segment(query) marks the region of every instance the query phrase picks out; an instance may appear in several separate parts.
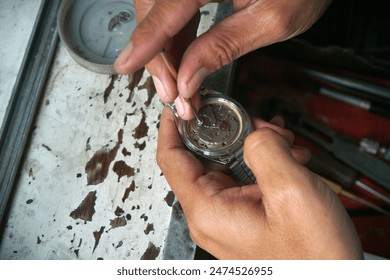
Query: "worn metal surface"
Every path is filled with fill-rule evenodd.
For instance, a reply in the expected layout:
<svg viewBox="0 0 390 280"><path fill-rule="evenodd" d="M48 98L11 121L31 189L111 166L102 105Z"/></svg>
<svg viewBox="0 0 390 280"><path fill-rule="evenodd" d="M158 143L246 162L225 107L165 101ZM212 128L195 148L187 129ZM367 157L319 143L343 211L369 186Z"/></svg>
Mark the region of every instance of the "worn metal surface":
<svg viewBox="0 0 390 280"><path fill-rule="evenodd" d="M28 137L39 102L42 95L56 47L58 39L56 28L56 17L60 2L60 0L54 1L43 1L38 14L34 28L32 32L31 39L26 49L25 55L17 78L9 102L0 131L0 222L2 219L14 182Z"/></svg>
<svg viewBox="0 0 390 280"><path fill-rule="evenodd" d="M4 116L21 64L24 56L25 50L28 44L32 30L34 26L35 19L40 7L42 0L32 0L28 1L20 0L2 0L0 3L0 55L1 59L0 76L0 125L3 121Z"/></svg>
<svg viewBox="0 0 390 280"><path fill-rule="evenodd" d="M172 232L178 233L175 244L190 241L184 218L172 192L156 163L155 158L159 120L162 105L156 93L149 73L143 69L131 77L102 75L91 72L78 65L69 55L61 42L58 47L46 90L20 173L3 233L0 248L0 259L141 259L190 258L193 254L194 244L188 243L188 250L172 255ZM216 5L207 7L202 14L201 32L206 30L215 20ZM176 231L170 228L179 224Z"/></svg>
<svg viewBox="0 0 390 280"><path fill-rule="evenodd" d="M50 259L54 258L107 259L122 259L157 258L162 247L170 215L170 207L165 199L170 191L155 162L156 139L161 105L156 95L150 78L146 72L139 72L130 82L127 76L115 77L94 74L82 68L71 59L61 43L58 51L51 77L23 167L21 171L9 218L4 233L1 246L1 258L10 259Z"/></svg>

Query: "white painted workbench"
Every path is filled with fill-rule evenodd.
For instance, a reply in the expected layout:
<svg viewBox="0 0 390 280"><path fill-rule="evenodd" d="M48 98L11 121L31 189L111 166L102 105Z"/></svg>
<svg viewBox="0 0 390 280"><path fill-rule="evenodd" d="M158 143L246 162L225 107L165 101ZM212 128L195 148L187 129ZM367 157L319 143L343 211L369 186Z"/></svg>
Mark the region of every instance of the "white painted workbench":
<svg viewBox="0 0 390 280"><path fill-rule="evenodd" d="M1 63L0 72L0 124L2 123L4 116L12 91L24 54L33 26L34 21L39 9L40 4L42 0L31 0L27 1L21 0L2 0L0 3L0 59Z"/></svg>
<svg viewBox="0 0 390 280"><path fill-rule="evenodd" d="M172 217L181 215L169 186L156 163L155 156L160 113L162 107L147 71L140 72L132 78L126 76L112 77L91 72L81 67L70 57L63 44L59 43L34 130L30 138L13 196L0 246L0 259L159 259L171 257L167 249ZM202 16L201 33L214 22L216 6L207 6ZM188 244L187 256L193 254L194 244Z"/></svg>

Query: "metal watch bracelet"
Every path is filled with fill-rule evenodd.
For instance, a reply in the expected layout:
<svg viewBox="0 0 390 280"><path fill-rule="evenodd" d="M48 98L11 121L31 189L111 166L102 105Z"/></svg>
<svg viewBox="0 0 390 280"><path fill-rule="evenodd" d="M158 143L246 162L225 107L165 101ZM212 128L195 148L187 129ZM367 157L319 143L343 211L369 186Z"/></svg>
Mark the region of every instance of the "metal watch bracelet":
<svg viewBox="0 0 390 280"><path fill-rule="evenodd" d="M243 154L242 149L236 153L235 156L229 167L230 172L232 177L244 185L254 184L256 183L256 179L254 175L247 165L246 164L243 158Z"/></svg>

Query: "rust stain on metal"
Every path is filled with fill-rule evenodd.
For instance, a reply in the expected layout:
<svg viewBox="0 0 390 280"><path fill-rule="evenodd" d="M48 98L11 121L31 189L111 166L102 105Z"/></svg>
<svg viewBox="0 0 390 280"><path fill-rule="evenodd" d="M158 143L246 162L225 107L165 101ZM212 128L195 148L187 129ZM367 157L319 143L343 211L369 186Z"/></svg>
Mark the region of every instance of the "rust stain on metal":
<svg viewBox="0 0 390 280"><path fill-rule="evenodd" d="M114 88L114 84L117 79L118 79L118 75L111 75L111 79L109 85L107 87L104 92L103 99L104 97L104 103L107 103L107 101L111 93Z"/></svg>
<svg viewBox="0 0 390 280"><path fill-rule="evenodd" d="M154 231L154 225L152 223L148 223L146 229L145 228L144 232L147 236L151 231Z"/></svg>
<svg viewBox="0 0 390 280"><path fill-rule="evenodd" d="M144 67L142 68L131 75L129 75L129 84L127 87L129 90L130 91L128 99L125 101L129 103L133 100L132 99L134 94L134 90L136 86L137 87L143 76L145 68Z"/></svg>
<svg viewBox="0 0 390 280"><path fill-rule="evenodd" d="M105 228L106 227L102 226L99 231L97 231L93 232L94 238L95 238L95 242L93 250L92 254L93 253L94 253L95 250L99 244L101 236L103 233Z"/></svg>
<svg viewBox="0 0 390 280"><path fill-rule="evenodd" d="M110 220L110 224L112 229L125 226L127 223L126 218L124 217L118 217L112 220Z"/></svg>
<svg viewBox="0 0 390 280"><path fill-rule="evenodd" d="M141 89L146 89L148 94L148 98L144 103L146 107L149 107L151 103L153 98L157 92L156 91L153 81L152 77L148 77L145 83L138 88Z"/></svg>
<svg viewBox="0 0 390 280"><path fill-rule="evenodd" d="M146 115L143 109L142 111L142 117L140 122L138 126L136 127L132 136L136 139L139 139L143 137L147 136L149 127L148 126L146 123Z"/></svg>
<svg viewBox="0 0 390 280"><path fill-rule="evenodd" d="M114 163L113 170L118 176L118 183L122 177L125 176L130 177L134 175L135 173L135 169L129 166L122 160L121 160Z"/></svg>
<svg viewBox="0 0 390 280"><path fill-rule="evenodd" d="M149 242L148 245L148 247L144 253L141 257L141 260L155 260L158 256L160 252L160 248L156 247L153 243Z"/></svg>
<svg viewBox="0 0 390 280"><path fill-rule="evenodd" d="M175 196L173 192L171 191L170 190L164 199L168 205L169 206L171 207L173 204Z"/></svg>
<svg viewBox="0 0 390 280"><path fill-rule="evenodd" d="M130 192L134 192L136 187L135 184L135 183L133 180L131 184L128 188L127 187L124 194L122 198L122 202L126 202L125 201L129 196Z"/></svg>
<svg viewBox="0 0 390 280"><path fill-rule="evenodd" d="M85 221L86 222L88 221L92 221L92 218L95 212L95 208L94 208L96 200L96 191L93 191L88 194L77 208L70 213L70 217L74 219L81 219Z"/></svg>
<svg viewBox="0 0 390 280"><path fill-rule="evenodd" d="M123 130L121 129L118 133L118 141L116 145L113 149L109 150L105 148L101 149L95 153L91 159L87 162L85 169L87 176L87 185L96 185L104 181L108 174L110 164L114 160L121 145L123 140Z"/></svg>

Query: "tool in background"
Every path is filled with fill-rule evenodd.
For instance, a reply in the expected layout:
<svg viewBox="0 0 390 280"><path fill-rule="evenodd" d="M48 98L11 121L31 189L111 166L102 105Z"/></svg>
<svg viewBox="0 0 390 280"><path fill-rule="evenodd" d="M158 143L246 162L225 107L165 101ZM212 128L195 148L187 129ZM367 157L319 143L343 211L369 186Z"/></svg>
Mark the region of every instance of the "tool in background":
<svg viewBox="0 0 390 280"><path fill-rule="evenodd" d="M370 139L364 138L360 140L359 147L362 151L366 152L373 155L377 155L387 161L390 161L390 146L382 145L377 141Z"/></svg>
<svg viewBox="0 0 390 280"><path fill-rule="evenodd" d="M385 87L380 85L356 79L344 77L337 75L327 73L310 69L304 68L303 67L303 71L310 76L316 79L321 81L339 85L352 89L357 90L371 94L385 99L390 100L390 88Z"/></svg>
<svg viewBox="0 0 390 280"><path fill-rule="evenodd" d="M273 110L272 114L281 114L286 120L287 127L296 133L314 142L319 145L327 151L332 153L338 159L360 172L380 185L390 190L390 165L376 157L361 151L358 146L336 134L334 131L322 124L307 116L295 111L287 104L275 98L274 97L268 105L268 109Z"/></svg>
<svg viewBox="0 0 390 280"><path fill-rule="evenodd" d="M164 63L168 69L168 70L175 81L177 82L177 77L178 75L176 70L172 64L168 59L166 56L164 51L163 50L160 54L164 62ZM191 98L184 98L185 102L187 102L189 105L197 121L197 123L199 126L203 124L203 121L200 119L193 106Z"/></svg>
<svg viewBox="0 0 390 280"><path fill-rule="evenodd" d="M344 196L349 198L350 199L360 203L369 207L376 210L377 211L386 215L390 215L390 212L387 211L366 200L355 195L347 191L346 191L340 186L327 178L321 177L322 180L326 183L327 183L330 188L336 193Z"/></svg>
<svg viewBox="0 0 390 280"><path fill-rule="evenodd" d="M339 91L337 91L330 89L321 87L318 92L326 96L348 104L353 106L358 107L373 113L380 115L384 117L390 118L390 105L387 105L383 103L371 101L356 97L349 95Z"/></svg>
<svg viewBox="0 0 390 280"><path fill-rule="evenodd" d="M348 189L352 189L355 185L360 188L368 192L377 198L385 202L390 205L390 198L372 188L368 186L358 179L359 175L356 171L344 164L340 162L333 157L327 153L322 152L318 154L312 154L311 158L307 164L307 167L314 172L331 180L341 185L341 187Z"/></svg>

